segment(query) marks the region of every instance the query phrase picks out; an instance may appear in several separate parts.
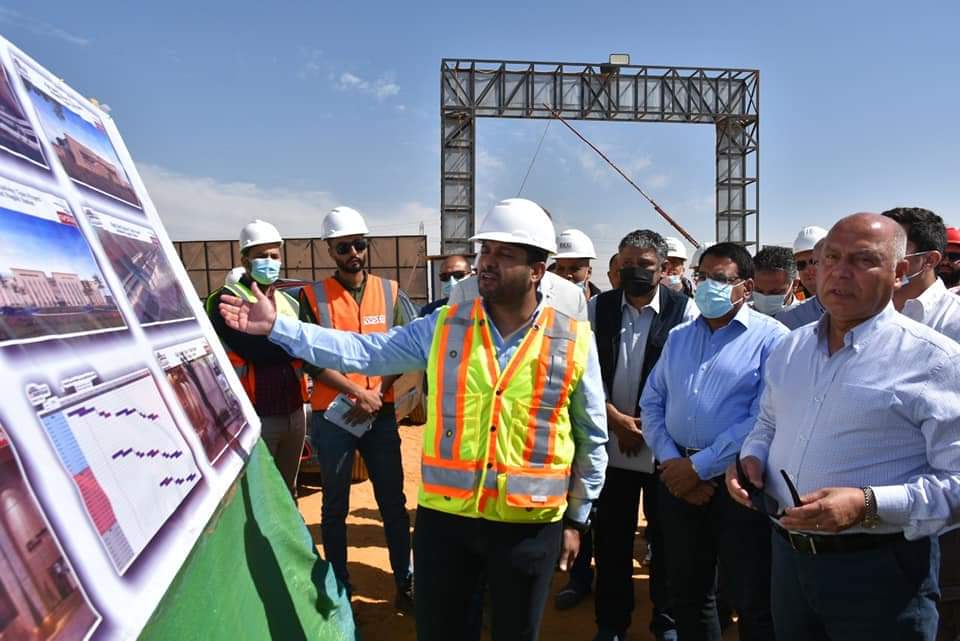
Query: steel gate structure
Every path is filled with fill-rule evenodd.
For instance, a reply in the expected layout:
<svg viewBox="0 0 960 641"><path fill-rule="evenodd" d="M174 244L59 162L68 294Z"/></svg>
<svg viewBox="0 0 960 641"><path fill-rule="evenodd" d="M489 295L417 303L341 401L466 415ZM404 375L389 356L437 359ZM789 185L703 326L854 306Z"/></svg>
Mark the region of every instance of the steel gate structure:
<svg viewBox="0 0 960 641"><path fill-rule="evenodd" d="M471 254L475 222L476 128L477 118L519 118L550 119L558 115L567 120L714 124L716 131L716 241L734 241L746 246L757 246L759 235L759 71L747 69L700 68L604 64L445 59L441 62L441 254Z"/></svg>

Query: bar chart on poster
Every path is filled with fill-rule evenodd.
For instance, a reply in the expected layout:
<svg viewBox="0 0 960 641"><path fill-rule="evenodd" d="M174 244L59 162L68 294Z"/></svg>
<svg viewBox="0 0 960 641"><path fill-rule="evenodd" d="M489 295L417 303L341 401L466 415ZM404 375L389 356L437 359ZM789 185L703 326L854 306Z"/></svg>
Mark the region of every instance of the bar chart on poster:
<svg viewBox="0 0 960 641"><path fill-rule="evenodd" d="M112 117L14 45L0 37L0 276L0 376L5 392L0 417L0 639L123 640L137 638L244 465L259 435L259 422L194 292Z"/></svg>

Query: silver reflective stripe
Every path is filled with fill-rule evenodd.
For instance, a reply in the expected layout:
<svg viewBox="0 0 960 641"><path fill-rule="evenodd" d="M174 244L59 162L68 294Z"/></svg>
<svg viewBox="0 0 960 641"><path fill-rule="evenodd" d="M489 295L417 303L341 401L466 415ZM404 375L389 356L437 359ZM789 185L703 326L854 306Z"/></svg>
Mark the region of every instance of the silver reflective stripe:
<svg viewBox="0 0 960 641"><path fill-rule="evenodd" d="M511 474L507 474L506 491L507 495L517 495L543 498L562 496L566 494L568 487L568 478L549 478Z"/></svg>
<svg viewBox="0 0 960 641"><path fill-rule="evenodd" d="M457 387L460 364L467 366L466 358L468 346L465 345L466 335L472 324L469 306L459 306L454 314L448 314L443 325L449 328L445 349L445 353L439 354L438 358L443 359L444 363L441 385L442 393L441 412L442 418L440 448L437 454L440 458L450 459L454 457L453 447L457 426L457 396L465 392Z"/></svg>
<svg viewBox="0 0 960 641"><path fill-rule="evenodd" d="M423 483L440 486L467 490L471 490L475 488L477 484L478 471L474 470L459 470L436 466L432 466L424 462L421 466L421 478Z"/></svg>
<svg viewBox="0 0 960 641"><path fill-rule="evenodd" d="M318 317L316 320L318 325L323 327L332 329L333 325L331 320L325 285L323 281L312 283L312 287L315 297Z"/></svg>
<svg viewBox="0 0 960 641"><path fill-rule="evenodd" d="M487 470L487 474L484 479L484 488L496 490L497 488L497 475L493 469Z"/></svg>
<svg viewBox="0 0 960 641"><path fill-rule="evenodd" d="M235 284L224 285L224 289L231 293L232 295L252 303L256 302L256 298L252 291L237 283Z"/></svg>
<svg viewBox="0 0 960 641"><path fill-rule="evenodd" d="M394 321L394 308L393 285L393 281L381 277L380 281L381 281L384 294L385 306L385 321L386 329L388 330L393 327Z"/></svg>
<svg viewBox="0 0 960 641"><path fill-rule="evenodd" d="M569 328L570 319L555 312L550 324L545 328L543 340L550 341L546 351L550 359L543 391L539 405L535 410L535 438L529 461L534 465L544 465L547 460L551 429L550 421L555 410L559 405L567 369L567 354L574 346L574 337Z"/></svg>

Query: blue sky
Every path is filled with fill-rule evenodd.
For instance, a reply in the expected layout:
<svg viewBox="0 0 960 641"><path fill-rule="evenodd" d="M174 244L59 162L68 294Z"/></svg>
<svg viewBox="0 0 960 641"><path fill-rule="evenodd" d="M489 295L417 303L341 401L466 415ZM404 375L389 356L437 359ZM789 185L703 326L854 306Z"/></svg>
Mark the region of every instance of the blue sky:
<svg viewBox="0 0 960 641"><path fill-rule="evenodd" d="M628 51L637 64L742 67L761 69L761 241L789 242L804 223L828 226L843 214L909 204L928 207L960 225L960 129L954 112L960 104L960 83L955 82L960 4L947 2L742 2L731 5L692 2L599 4L576 2L413 3L225 2L100 3L30 2L0 3L0 32L83 93L107 102L168 229L174 238L225 237L255 215L276 221L285 235L316 234L322 214L334 204L351 204L367 214L374 233L411 233L422 219L433 240L438 234L439 172L439 62L444 57L603 62L610 52ZM581 130L605 150L698 238L710 239L713 227L714 133L709 125L591 124ZM563 226L579 226L597 239L598 251L605 259L625 232L641 226L668 231L642 199L558 124L553 124L523 195L544 202ZM482 213L498 198L515 195L545 125L542 121L488 121L478 125L478 211Z"/></svg>
<svg viewBox="0 0 960 641"><path fill-rule="evenodd" d="M90 279L94 276L104 279L83 236L77 227L56 222L0 207L0 235L4 240L3 262L0 266L0 272L9 277L11 268L33 269L42 271L49 275L54 272L78 274L82 279Z"/></svg>

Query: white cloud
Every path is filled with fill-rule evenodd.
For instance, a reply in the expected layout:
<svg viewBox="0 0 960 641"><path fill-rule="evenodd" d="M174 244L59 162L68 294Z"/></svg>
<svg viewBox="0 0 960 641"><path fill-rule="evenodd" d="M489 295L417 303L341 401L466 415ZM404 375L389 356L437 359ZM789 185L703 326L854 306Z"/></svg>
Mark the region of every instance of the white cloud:
<svg viewBox="0 0 960 641"><path fill-rule="evenodd" d="M483 149L480 149L477 154L477 169L478 173L484 173L498 171L504 168L504 163L501 158Z"/></svg>
<svg viewBox="0 0 960 641"><path fill-rule="evenodd" d="M334 77L334 87L341 91L354 92L371 95L380 101L400 93L400 86L395 81L394 75L390 73L384 74L374 80L370 81L348 71Z"/></svg>
<svg viewBox="0 0 960 641"><path fill-rule="evenodd" d="M642 184L650 189L662 188L668 185L670 181L670 177L665 174L654 174L644 179Z"/></svg>
<svg viewBox="0 0 960 641"><path fill-rule="evenodd" d="M300 54L304 60L299 71L297 72L297 76L301 79L305 79L322 73L329 68L329 64L324 61L322 50L314 49L301 48Z"/></svg>
<svg viewBox="0 0 960 641"><path fill-rule="evenodd" d="M22 14L14 10L0 7L0 22L5 23L25 29L37 35L54 38L74 45L83 46L88 46L92 42L87 38L76 35L52 24Z"/></svg>

